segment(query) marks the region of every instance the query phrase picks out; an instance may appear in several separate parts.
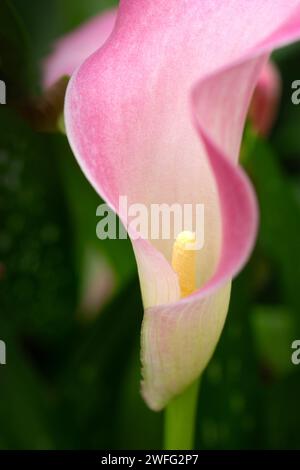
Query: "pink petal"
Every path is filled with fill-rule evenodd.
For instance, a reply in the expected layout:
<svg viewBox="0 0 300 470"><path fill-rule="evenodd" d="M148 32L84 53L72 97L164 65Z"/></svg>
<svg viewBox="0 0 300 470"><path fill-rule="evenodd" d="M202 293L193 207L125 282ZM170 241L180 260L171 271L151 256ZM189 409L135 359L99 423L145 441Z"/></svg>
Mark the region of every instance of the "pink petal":
<svg viewBox="0 0 300 470"><path fill-rule="evenodd" d="M257 132L263 136L267 136L271 129L276 118L280 95L281 87L281 81L279 73L275 65L269 60L265 65L260 75L252 100L249 112L249 115Z"/></svg>
<svg viewBox="0 0 300 470"><path fill-rule="evenodd" d="M211 356L224 324L229 300L230 280L247 260L254 242L257 224L257 213L254 195L246 176L236 165L246 115L253 90L270 50L300 36L300 1L230 1L219 3L206 0L174 0L171 8L168 0L123 0L120 4L119 16L113 33L102 49L93 54L74 75L69 85L66 100L66 122L69 140L82 169L97 191L117 210L119 195L127 195L130 203L139 202L148 206L152 203L205 203L205 243L198 260L200 282L198 292L180 301L177 277L170 265L173 240L133 241L140 276L145 312L142 334L143 394L151 409L160 409L175 395L179 393L201 373ZM192 97L193 121L190 114L191 89Z"/></svg>
<svg viewBox="0 0 300 470"><path fill-rule="evenodd" d="M103 45L111 33L114 26L117 12L114 8L103 13L88 21L79 28L60 39L55 43L53 51L45 60L43 66L43 82L44 88L48 88L63 76L71 76L74 71L81 63L100 47Z"/></svg>

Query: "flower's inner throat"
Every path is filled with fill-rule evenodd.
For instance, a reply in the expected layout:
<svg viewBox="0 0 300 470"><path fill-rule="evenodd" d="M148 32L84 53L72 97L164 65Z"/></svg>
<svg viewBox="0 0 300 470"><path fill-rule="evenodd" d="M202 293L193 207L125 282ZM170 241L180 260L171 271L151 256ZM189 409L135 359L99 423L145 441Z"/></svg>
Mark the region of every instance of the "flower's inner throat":
<svg viewBox="0 0 300 470"><path fill-rule="evenodd" d="M181 294L181 298L187 297L196 290L196 251L195 247L196 243L196 238L195 233L188 231L184 231L179 233L173 246L172 262L172 266L178 277Z"/></svg>

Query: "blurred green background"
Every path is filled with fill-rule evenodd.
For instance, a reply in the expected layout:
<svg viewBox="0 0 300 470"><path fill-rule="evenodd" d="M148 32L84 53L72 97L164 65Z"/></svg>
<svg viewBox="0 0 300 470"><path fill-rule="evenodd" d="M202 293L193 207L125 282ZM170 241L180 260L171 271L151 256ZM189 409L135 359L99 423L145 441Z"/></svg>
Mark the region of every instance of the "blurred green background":
<svg viewBox="0 0 300 470"><path fill-rule="evenodd" d="M0 338L7 344L7 365L0 367L0 449L153 449L162 447L163 415L148 410L139 394L139 334L142 317L142 307L135 263L130 243L125 240L100 242L96 237L96 207L101 201L88 184L75 161L63 134L37 132L23 119L14 105L40 93L39 66L54 39L75 27L84 20L117 2L98 0L0 0L0 78L6 81L10 105L0 106ZM277 52L274 57L282 73L283 93L278 119L268 142L256 139L247 131L243 145L243 162L256 188L261 210L261 221L258 241L250 262L234 283L228 319L220 342L202 381L198 408L196 449L300 448L298 428L300 421L300 368L291 364L291 342L300 337L300 106L293 105L290 98L292 81L299 78L300 47L296 45Z"/></svg>

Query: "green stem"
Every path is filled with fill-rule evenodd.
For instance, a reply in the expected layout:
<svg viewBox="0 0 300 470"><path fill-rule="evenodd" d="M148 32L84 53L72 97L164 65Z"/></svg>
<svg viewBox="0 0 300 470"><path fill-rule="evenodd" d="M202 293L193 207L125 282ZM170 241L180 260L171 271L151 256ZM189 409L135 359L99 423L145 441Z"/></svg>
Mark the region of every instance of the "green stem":
<svg viewBox="0 0 300 470"><path fill-rule="evenodd" d="M165 411L165 422L164 445L165 450L192 450L194 445L194 436L198 394L200 379L199 379L194 383L180 395L172 400L167 407Z"/></svg>

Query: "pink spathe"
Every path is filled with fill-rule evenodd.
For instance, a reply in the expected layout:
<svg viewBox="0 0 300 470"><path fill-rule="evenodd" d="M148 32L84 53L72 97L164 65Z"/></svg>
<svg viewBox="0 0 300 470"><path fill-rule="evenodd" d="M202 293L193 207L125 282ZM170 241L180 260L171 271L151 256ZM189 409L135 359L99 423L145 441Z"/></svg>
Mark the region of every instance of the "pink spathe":
<svg viewBox="0 0 300 470"><path fill-rule="evenodd" d="M257 229L257 206L252 188L245 174L237 164L243 129L253 91L271 51L300 37L300 0L229 0L222 2L215 0L122 0L114 29L104 45L89 57L73 75L68 87L65 105L65 115L67 134L74 153L84 173L94 187L113 209L117 209L119 196L126 195L129 203L142 203L149 207L153 203L205 204L205 243L197 258L199 286L192 296L180 299L178 279L171 265L173 240L132 240L139 272L145 312L142 330L142 393L149 406L156 410L163 408L173 397L179 394L200 375L211 357L223 328L229 303L231 278L239 272L251 253Z"/></svg>

